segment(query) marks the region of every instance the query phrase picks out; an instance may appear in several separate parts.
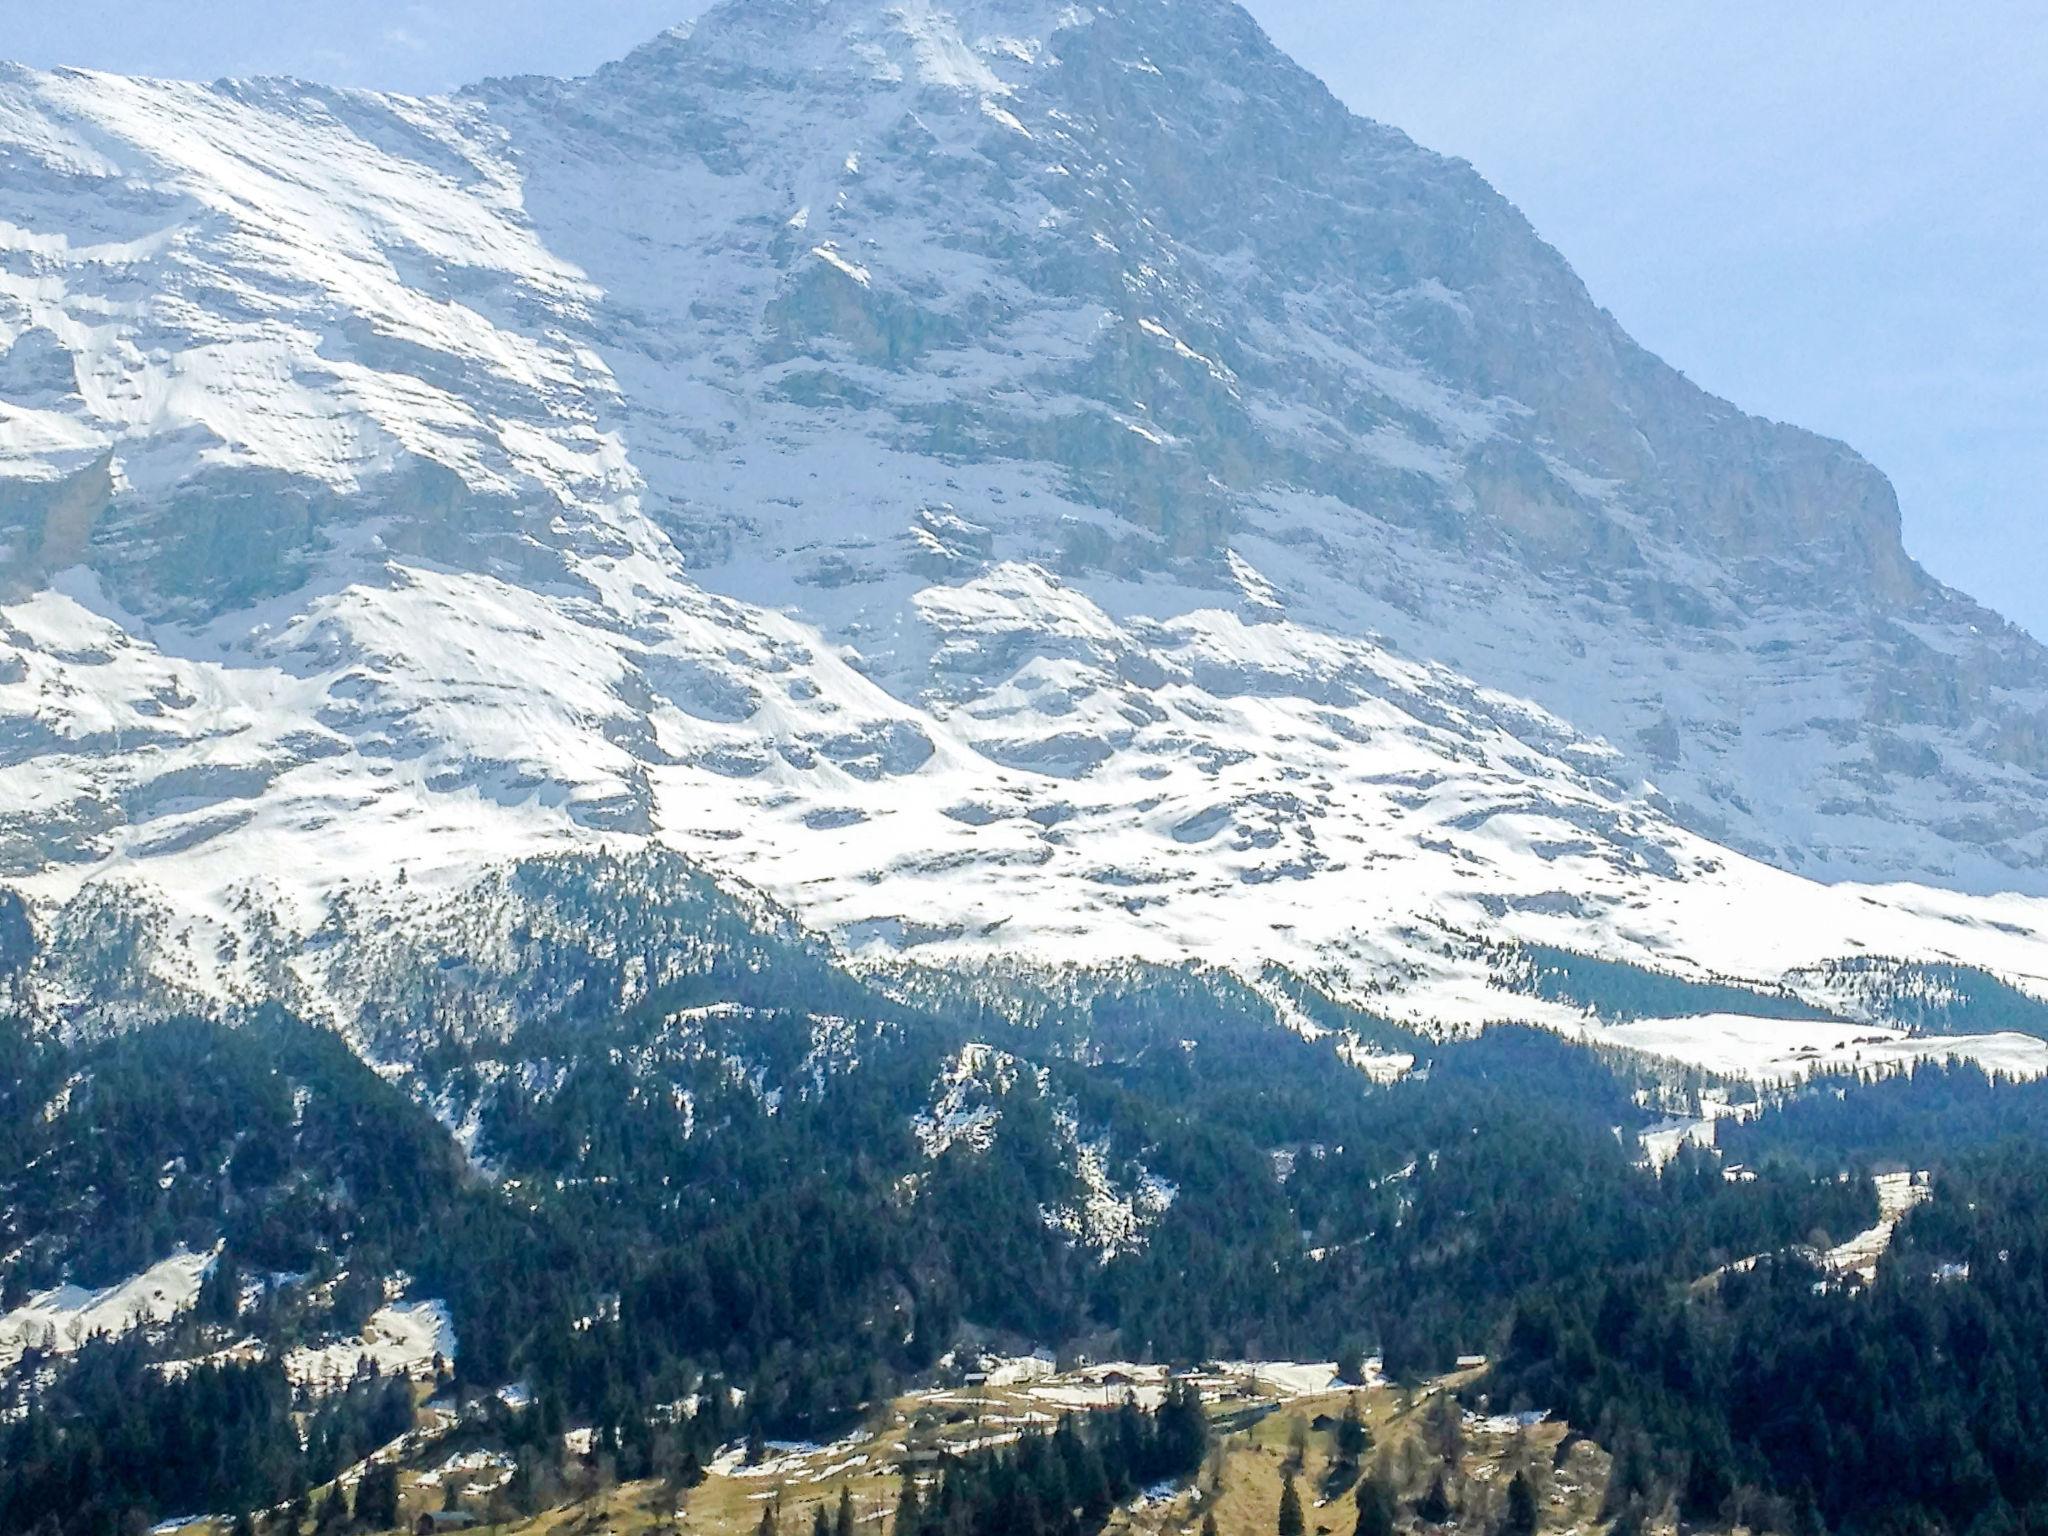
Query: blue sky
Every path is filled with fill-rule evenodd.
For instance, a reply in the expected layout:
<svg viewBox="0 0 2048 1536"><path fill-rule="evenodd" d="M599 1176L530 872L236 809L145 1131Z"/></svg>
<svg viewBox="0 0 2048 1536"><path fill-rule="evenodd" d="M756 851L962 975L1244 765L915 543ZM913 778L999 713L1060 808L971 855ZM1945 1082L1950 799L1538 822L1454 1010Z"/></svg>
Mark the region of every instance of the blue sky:
<svg viewBox="0 0 2048 1536"><path fill-rule="evenodd" d="M1250 0L1266 29L1355 108L1474 163L1572 260L1592 291L1645 344L1738 405L1845 438L1891 475L1901 494L1909 548L1934 570L2048 638L2048 98L2048 5L1988 0L1953 6L1891 0L1804 6L1754 0L1561 0L1535 7L1480 0L1366 0L1346 5ZM295 0L0 1L0 57L188 77L287 72L352 84L429 92L497 72L580 73L693 13L697 0Z"/></svg>

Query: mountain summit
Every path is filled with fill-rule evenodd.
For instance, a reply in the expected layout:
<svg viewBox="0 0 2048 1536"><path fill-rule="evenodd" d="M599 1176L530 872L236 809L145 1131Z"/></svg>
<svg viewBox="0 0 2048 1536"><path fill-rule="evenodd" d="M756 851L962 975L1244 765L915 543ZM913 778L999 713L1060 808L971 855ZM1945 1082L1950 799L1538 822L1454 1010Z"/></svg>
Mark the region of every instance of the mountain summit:
<svg viewBox="0 0 2048 1536"><path fill-rule="evenodd" d="M2048 656L1906 557L1891 487L1850 449L1718 402L1630 341L1527 222L1471 169L1349 113L1230 4L732 0L584 80L495 80L448 99L398 98L283 81L188 84L0 70L0 803L0 866L36 907L52 995L106 999L85 955L113 946L157 986L218 997L325 983L314 938L365 914L460 900L488 866L536 852L663 844L781 898L855 949L1189 958L1321 968L1419 1018L1493 1018L1501 1003L1468 941L1499 936L1769 980L1849 955L1913 955L2048 975L2038 903L2047 888Z"/></svg>

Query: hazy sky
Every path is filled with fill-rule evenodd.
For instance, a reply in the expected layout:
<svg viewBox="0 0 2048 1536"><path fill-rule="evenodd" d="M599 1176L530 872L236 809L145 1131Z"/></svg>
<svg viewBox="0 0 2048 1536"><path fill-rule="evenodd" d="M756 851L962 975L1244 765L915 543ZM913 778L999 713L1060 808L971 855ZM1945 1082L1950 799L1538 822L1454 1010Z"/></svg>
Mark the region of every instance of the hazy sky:
<svg viewBox="0 0 2048 1536"><path fill-rule="evenodd" d="M1787 5L1781 0L1556 0L1537 6L1494 0L1250 0L1267 30L1359 111L1400 126L1426 145L1471 159L1572 260L1592 291L1646 345L1738 405L1844 437L1889 473L1901 492L1909 547L1935 571L2048 637L2048 10L2036 0ZM0 0L0 57L180 76L293 72L343 83L427 91L498 72L580 73L694 12L698 0L68 0Z"/></svg>

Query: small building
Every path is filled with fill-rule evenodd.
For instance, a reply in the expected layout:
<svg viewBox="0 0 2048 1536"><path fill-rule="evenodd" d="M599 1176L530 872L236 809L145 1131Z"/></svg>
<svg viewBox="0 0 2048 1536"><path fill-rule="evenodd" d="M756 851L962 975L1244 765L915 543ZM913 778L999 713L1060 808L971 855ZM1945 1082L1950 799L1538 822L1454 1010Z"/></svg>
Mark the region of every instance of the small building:
<svg viewBox="0 0 2048 1536"><path fill-rule="evenodd" d="M415 1536L439 1536L443 1533L470 1530L480 1525L479 1517L467 1511L459 1510L422 1512L415 1524Z"/></svg>

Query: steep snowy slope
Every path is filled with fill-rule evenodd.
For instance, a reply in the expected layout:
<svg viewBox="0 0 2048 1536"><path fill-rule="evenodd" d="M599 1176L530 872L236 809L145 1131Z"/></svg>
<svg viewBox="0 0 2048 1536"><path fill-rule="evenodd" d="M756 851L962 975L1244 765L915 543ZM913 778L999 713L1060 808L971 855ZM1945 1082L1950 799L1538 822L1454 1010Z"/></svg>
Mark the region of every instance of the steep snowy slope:
<svg viewBox="0 0 2048 1536"><path fill-rule="evenodd" d="M502 81L434 102L271 82L190 85L11 70L0 86L0 869L38 902L46 992L106 1003L135 988L106 958L138 964L153 996L321 988L320 937L455 900L492 864L539 850L661 842L777 895L854 946L915 953L1281 961L1417 1018L1481 1019L1548 1006L1500 993L1471 936L1508 935L1692 970L1768 978L1862 953L1972 964L2038 986L2048 914L2035 898L1813 882L1851 878L2041 893L2048 663L2033 643L1911 565L1884 480L1842 446L1740 415L1637 349L1476 173L1351 116L1228 4L736 0L584 81Z"/></svg>
<svg viewBox="0 0 2048 1536"><path fill-rule="evenodd" d="M526 151L525 207L549 241L600 282L621 320L598 343L623 387L617 420L649 485L648 506L713 584L802 609L860 646L899 694L930 689L922 634L895 636L908 589L992 551L1088 578L1112 611L1168 618L1207 597L1351 635L1375 635L1543 704L1627 753L1627 782L1653 777L1693 826L1806 873L2041 887L2043 659L2031 642L1929 580L1903 555L1890 487L1842 446L1740 415L1632 346L1559 260L1475 174L1349 115L1232 6L1145 2L1077 12L1050 5L732 7L575 85L522 84L485 93Z"/></svg>

